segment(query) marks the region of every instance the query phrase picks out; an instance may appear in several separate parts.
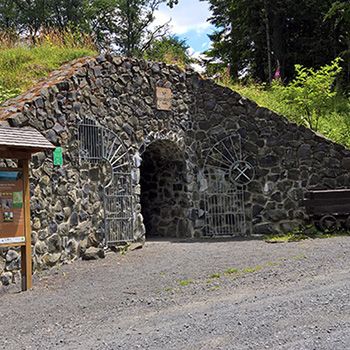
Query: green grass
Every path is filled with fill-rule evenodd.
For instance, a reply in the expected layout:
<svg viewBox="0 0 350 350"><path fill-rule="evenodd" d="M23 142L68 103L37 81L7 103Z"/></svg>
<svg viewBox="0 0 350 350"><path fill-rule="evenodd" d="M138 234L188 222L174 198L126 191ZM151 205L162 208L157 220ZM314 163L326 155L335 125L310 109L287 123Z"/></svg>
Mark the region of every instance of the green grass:
<svg viewBox="0 0 350 350"><path fill-rule="evenodd" d="M36 46L30 46L20 45L13 47L0 47L0 103L7 99L12 97L28 89L34 85L36 81L47 76L52 71L58 68L63 64L78 58L94 55L98 52L88 47L72 47L60 45L55 45L51 43L43 43Z"/></svg>
<svg viewBox="0 0 350 350"><path fill-rule="evenodd" d="M179 283L180 286L184 287L189 285L193 283L193 281L191 280L180 280Z"/></svg>
<svg viewBox="0 0 350 350"><path fill-rule="evenodd" d="M264 238L267 243L278 243L295 242L303 240L310 238L309 236L302 234L292 233L288 233L286 234L268 235L264 237Z"/></svg>
<svg viewBox="0 0 350 350"><path fill-rule="evenodd" d="M339 95L334 98L325 115L320 118L319 128L319 132L328 138L349 148L350 148L350 99L340 95ZM277 113L285 116L289 119L296 122L300 121L300 116L294 111L291 105L286 104L275 90L259 84L242 85L238 84L228 84L230 88L231 88L239 93L243 96L255 101L259 106L267 108Z"/></svg>
<svg viewBox="0 0 350 350"><path fill-rule="evenodd" d="M294 256L293 255L292 259L297 260L302 260L307 259L307 256L303 254L298 255Z"/></svg>
<svg viewBox="0 0 350 350"><path fill-rule="evenodd" d="M265 235L264 240L268 243L278 243L297 242L302 240L313 239L323 239L336 237L343 236L350 236L350 232L346 231L337 231L339 232L329 233L325 233L319 232L311 234L299 233L295 233L293 232L284 234L270 235Z"/></svg>
<svg viewBox="0 0 350 350"><path fill-rule="evenodd" d="M263 269L263 267L259 265L257 266L244 268L242 271L244 273L252 273L257 272Z"/></svg>
<svg viewBox="0 0 350 350"><path fill-rule="evenodd" d="M235 274L239 273L239 269L235 268L228 268L224 273L228 275Z"/></svg>
<svg viewBox="0 0 350 350"><path fill-rule="evenodd" d="M212 279L217 279L221 278L221 274L219 273L213 273L215 274L211 274L209 277Z"/></svg>

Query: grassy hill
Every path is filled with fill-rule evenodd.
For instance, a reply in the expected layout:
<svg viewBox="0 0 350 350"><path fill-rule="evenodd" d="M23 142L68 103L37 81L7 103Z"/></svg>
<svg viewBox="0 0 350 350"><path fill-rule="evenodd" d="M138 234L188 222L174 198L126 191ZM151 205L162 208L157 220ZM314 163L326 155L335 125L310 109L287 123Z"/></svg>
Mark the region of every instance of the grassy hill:
<svg viewBox="0 0 350 350"><path fill-rule="evenodd" d="M51 33L44 35L38 40L36 44L29 44L19 40L9 40L9 38L0 38L0 103L19 94L34 85L36 81L46 76L52 71L58 68L63 64L77 58L93 55L97 53L90 39L81 35L69 32L63 34Z"/></svg>
<svg viewBox="0 0 350 350"><path fill-rule="evenodd" d="M328 106L326 114L321 117L318 131L326 137L347 147L350 148L350 99L338 94ZM300 116L297 116L291 105L286 104L278 93L272 89L258 84L243 85L237 84L229 84L230 88L236 91L242 95L254 101L259 105L267 108L285 116L295 122L299 122Z"/></svg>

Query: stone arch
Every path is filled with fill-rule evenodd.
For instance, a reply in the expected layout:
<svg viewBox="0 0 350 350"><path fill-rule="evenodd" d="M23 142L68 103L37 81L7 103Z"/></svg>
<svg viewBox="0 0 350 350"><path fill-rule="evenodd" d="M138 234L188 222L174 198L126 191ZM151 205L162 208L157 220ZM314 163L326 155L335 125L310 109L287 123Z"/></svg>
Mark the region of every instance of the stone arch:
<svg viewBox="0 0 350 350"><path fill-rule="evenodd" d="M190 198L186 184L187 170L187 166L185 148L179 146L179 144L173 140L165 139L157 139L145 146L141 155L142 159L140 170L141 198L140 197L141 209L145 225L147 238L154 237L179 238L191 236L191 227L188 215L190 204Z"/></svg>

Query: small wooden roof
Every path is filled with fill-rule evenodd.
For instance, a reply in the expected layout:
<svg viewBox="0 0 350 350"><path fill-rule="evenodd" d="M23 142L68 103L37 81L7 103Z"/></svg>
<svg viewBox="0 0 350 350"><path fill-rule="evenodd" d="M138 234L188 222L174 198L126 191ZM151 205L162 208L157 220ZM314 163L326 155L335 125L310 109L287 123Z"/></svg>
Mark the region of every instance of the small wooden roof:
<svg viewBox="0 0 350 350"><path fill-rule="evenodd" d="M22 128L18 128L0 125L0 149L2 153L8 151L9 153L9 158L11 158L11 151L18 151L30 154L50 149L55 149L55 146L48 141L40 132L33 128L29 127Z"/></svg>

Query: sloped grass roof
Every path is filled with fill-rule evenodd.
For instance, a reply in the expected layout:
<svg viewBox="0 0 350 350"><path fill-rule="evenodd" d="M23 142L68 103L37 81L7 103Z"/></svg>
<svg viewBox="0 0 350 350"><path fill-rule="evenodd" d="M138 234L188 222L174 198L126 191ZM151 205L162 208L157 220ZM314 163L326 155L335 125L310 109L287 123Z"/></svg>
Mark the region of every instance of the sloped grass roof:
<svg viewBox="0 0 350 350"><path fill-rule="evenodd" d="M89 48L74 48L54 45L47 43L35 47L31 47L23 45L9 48L0 48L0 103L29 89L35 85L40 79L48 76L50 72L56 70L63 64L74 60L78 58L95 55L97 52Z"/></svg>

